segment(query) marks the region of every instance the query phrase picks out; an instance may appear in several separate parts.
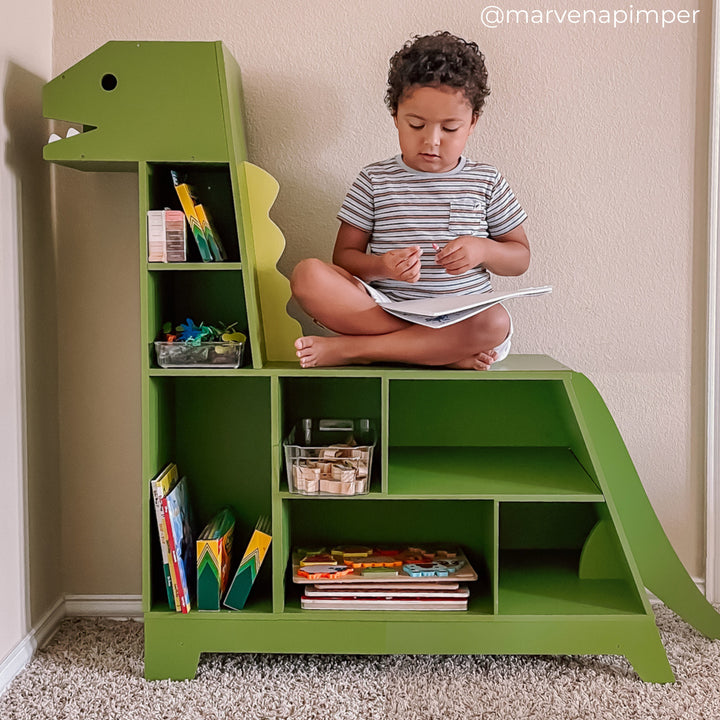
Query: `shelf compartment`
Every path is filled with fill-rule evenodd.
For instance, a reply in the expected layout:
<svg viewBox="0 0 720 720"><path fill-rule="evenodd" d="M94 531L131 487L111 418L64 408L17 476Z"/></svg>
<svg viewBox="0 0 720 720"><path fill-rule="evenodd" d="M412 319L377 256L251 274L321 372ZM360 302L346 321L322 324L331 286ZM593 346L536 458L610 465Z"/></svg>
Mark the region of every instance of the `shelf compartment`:
<svg viewBox="0 0 720 720"><path fill-rule="evenodd" d="M317 377L297 376L280 378L281 411L282 415L281 429L283 437L287 436L298 421L304 418L369 418L381 435L381 379L377 377Z"/></svg>
<svg viewBox="0 0 720 720"><path fill-rule="evenodd" d="M148 412L144 425L152 451L143 489L151 532L149 540L150 576L149 607L161 606L166 599L154 510L149 495L149 481L167 462L176 461L180 474L188 477L188 488L197 534L223 506L231 506L237 519L235 534L238 552L242 553L260 515L271 516L271 459L270 378L244 376L231 378L187 377L150 378ZM267 556L250 596L250 601L271 596L271 558Z"/></svg>
<svg viewBox="0 0 720 720"><path fill-rule="evenodd" d="M202 204L210 214L214 226L228 256L228 262L240 262L240 253L230 173L228 164L184 163L148 163L147 170L148 209L168 209L182 210L170 173L171 169L179 172L181 182L188 182L196 194L196 202ZM188 225L187 234L188 262L200 262L200 256L191 231ZM208 266L221 266L225 263L203 263Z"/></svg>
<svg viewBox="0 0 720 720"><path fill-rule="evenodd" d="M515 503L500 503L499 530L498 608L499 615L528 615L532 616L639 614L645 613L647 609L609 518L609 511L604 504L582 503Z"/></svg>
<svg viewBox="0 0 720 720"><path fill-rule="evenodd" d="M158 339L164 322L182 323L189 317L196 323L205 322L213 325L237 323L234 328L249 337L248 321L244 298L242 272L209 273L198 269L176 273L170 272L148 273L146 277L148 304L148 334L146 338L149 350L148 367L157 367L153 342ZM244 350L244 366L250 364L251 353L248 342Z"/></svg>
<svg viewBox="0 0 720 720"><path fill-rule="evenodd" d="M597 615L643 613L643 607L633 587L628 581L620 579L581 579L578 575L579 552L569 550L509 550L500 552L500 567L498 597L499 613L505 615Z"/></svg>
<svg viewBox="0 0 720 720"><path fill-rule="evenodd" d="M319 498L312 500L295 498L283 500L284 520L290 530L283 556L286 568L285 581L285 609L290 612L299 611L300 587L291 581L291 550L295 547L319 545L329 548L342 544L433 545L460 545L478 575L478 580L468 583L471 595L468 612L479 614L493 614L493 595L490 569L494 564L494 504L488 501L469 502L408 500L401 503L384 500L358 499L354 502L338 503L335 499ZM341 611L329 611L336 617L349 611ZM364 615L373 615L376 611L362 611ZM321 611L308 610L301 612L314 614ZM392 611L393 615L402 613Z"/></svg>
<svg viewBox="0 0 720 720"><path fill-rule="evenodd" d="M381 444L383 432L381 418L381 377L299 377L283 377L279 379L280 397L280 432L282 441L288 438L292 430L302 418L321 419L369 419L377 434L377 443L373 454L370 476L369 493L377 493L381 490L382 462ZM283 457L283 464L279 487L281 492L288 492L287 471Z"/></svg>
<svg viewBox="0 0 720 720"><path fill-rule="evenodd" d="M391 446L389 450L388 469L388 490L390 495L446 497L458 496L506 500L541 499L575 501L602 502L603 496L570 449L555 447L514 447L401 447Z"/></svg>
<svg viewBox="0 0 720 720"><path fill-rule="evenodd" d="M574 449L580 435L563 380L484 380L450 378L446 379L391 379L389 385L389 445L402 447L419 446L450 447L569 447Z"/></svg>

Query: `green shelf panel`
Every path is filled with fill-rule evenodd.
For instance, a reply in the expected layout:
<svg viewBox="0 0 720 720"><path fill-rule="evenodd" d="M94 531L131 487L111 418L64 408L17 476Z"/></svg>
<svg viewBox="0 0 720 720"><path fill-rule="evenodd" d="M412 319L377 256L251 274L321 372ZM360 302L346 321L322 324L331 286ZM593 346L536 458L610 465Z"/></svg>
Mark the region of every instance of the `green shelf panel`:
<svg viewBox="0 0 720 720"><path fill-rule="evenodd" d="M578 579L579 553L571 550L501 550L500 559L498 605L500 615L514 615L537 616L644 614L643 605L631 583L623 580Z"/></svg>
<svg viewBox="0 0 720 720"><path fill-rule="evenodd" d="M264 364L263 370L275 372L285 376L324 377L355 377L360 376L410 380L463 380L475 382L487 382L516 380L545 381L562 381L572 378L572 370L546 355L518 354L512 355L500 363L496 363L490 371L473 373L465 370L458 370L427 368L376 363L371 365L311 368L302 369L297 362L270 361Z"/></svg>
<svg viewBox="0 0 720 720"><path fill-rule="evenodd" d="M147 372L148 377L155 378L199 378L203 377L208 378L227 378L258 377L257 373L253 372L252 368L247 365L237 369L210 369L206 368L202 369L182 368L174 369L154 368L150 368ZM154 363L154 347L150 346L150 353ZM247 362L247 351L243 357Z"/></svg>
<svg viewBox="0 0 720 720"><path fill-rule="evenodd" d="M336 495L304 495L290 492L287 488L287 482L284 477L280 485L279 497L284 500L306 500L311 502L319 500L338 501L344 502L394 499L385 493L371 490L369 493L350 496ZM374 479L371 485L375 485ZM379 488L379 480L377 485Z"/></svg>
<svg viewBox="0 0 720 720"><path fill-rule="evenodd" d="M257 614L241 617L223 612L212 619L198 613L180 619L168 613L148 613L145 617L145 675L147 679L185 679L194 677L201 652L372 654L624 654L644 679L653 682L671 682L673 677L652 618L647 616L618 615L611 618L578 616L535 618L486 616L479 613L412 613L351 613L330 614L299 611L270 615Z"/></svg>
<svg viewBox="0 0 720 720"><path fill-rule="evenodd" d="M148 262L146 269L150 272L161 271L237 271L242 270L242 264L239 262L217 262L207 263L197 262L175 263Z"/></svg>
<svg viewBox="0 0 720 720"><path fill-rule="evenodd" d="M569 449L550 447L491 448L483 447L391 447L389 451L388 486L390 496L450 498L457 497L489 498L503 500L555 500L603 502L602 494Z"/></svg>
<svg viewBox="0 0 720 720"><path fill-rule="evenodd" d="M153 604L150 613L156 616L176 616L180 622L195 618L200 618L204 621L209 622L230 618L241 620L250 620L265 616L271 616L273 612L272 601L266 589L265 593L253 592L248 599L244 608L240 611L225 609L218 611L200 611L193 607L188 614L183 614L170 609L162 600Z"/></svg>

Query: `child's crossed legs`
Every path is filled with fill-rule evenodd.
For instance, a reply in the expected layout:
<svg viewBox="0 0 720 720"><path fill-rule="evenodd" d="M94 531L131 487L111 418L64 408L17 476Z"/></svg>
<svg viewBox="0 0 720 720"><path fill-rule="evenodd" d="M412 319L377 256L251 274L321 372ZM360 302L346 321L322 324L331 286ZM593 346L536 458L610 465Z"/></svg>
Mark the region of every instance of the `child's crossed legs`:
<svg viewBox="0 0 720 720"><path fill-rule="evenodd" d="M381 361L482 370L490 367L497 355L495 349L507 339L511 328L510 318L504 307L497 305L464 321L442 328L431 328L406 322L382 310L353 276L342 268L314 259L307 259L297 265L291 279L293 295L306 312L318 322L340 335L336 337L304 336L294 343L302 367L364 364Z"/></svg>

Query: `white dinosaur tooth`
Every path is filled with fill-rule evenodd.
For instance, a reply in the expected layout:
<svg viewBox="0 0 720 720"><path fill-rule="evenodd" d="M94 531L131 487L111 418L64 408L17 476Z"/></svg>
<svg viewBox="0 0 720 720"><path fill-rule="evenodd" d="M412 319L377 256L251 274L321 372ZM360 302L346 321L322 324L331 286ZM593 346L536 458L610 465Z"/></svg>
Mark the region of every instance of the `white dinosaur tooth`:
<svg viewBox="0 0 720 720"><path fill-rule="evenodd" d="M48 144L58 141L62 139L58 134L54 133L52 133L49 137Z"/></svg>
<svg viewBox="0 0 720 720"><path fill-rule="evenodd" d="M73 127L70 127L67 132L66 137L67 138L68 138L81 134L80 131Z"/></svg>

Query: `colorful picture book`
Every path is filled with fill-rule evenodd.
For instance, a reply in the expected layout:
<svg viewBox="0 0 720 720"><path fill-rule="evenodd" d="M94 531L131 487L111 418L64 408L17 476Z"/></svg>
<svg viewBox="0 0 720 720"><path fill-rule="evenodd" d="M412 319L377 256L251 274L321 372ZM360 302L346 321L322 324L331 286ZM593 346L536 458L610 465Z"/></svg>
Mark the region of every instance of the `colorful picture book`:
<svg viewBox="0 0 720 720"><path fill-rule="evenodd" d="M195 582L195 550L193 524L187 488L187 479L183 477L168 493L163 499L163 512L168 532L169 553L173 582L179 597L179 604L175 609L187 614L191 608L191 599L194 594Z"/></svg>
<svg viewBox="0 0 720 720"><path fill-rule="evenodd" d="M232 548L235 525L235 518L230 508L224 508L207 525L198 538L196 544L197 568L197 606L200 611L219 611L221 607L221 602L228 585L232 555Z"/></svg>
<svg viewBox="0 0 720 720"><path fill-rule="evenodd" d="M250 592L271 542L270 525L270 519L262 516L258 521L223 603L227 607L231 609L240 610L244 607Z"/></svg>
<svg viewBox="0 0 720 720"><path fill-rule="evenodd" d="M181 181L178 172L173 170L170 175L184 213L201 256L202 262L223 261L227 257L221 241L216 231L212 226L210 219L203 205L198 205L191 186Z"/></svg>
<svg viewBox="0 0 720 720"><path fill-rule="evenodd" d="M163 507L163 500L176 485L179 477L177 466L173 463L168 463L151 482L151 496L154 507L162 558L163 570L169 606L172 611L179 607L179 597L173 583L172 576L168 534Z"/></svg>
<svg viewBox="0 0 720 720"><path fill-rule="evenodd" d="M207 243L209 247L214 260L221 261L227 258L224 248L219 239L206 209L202 204L196 204L195 209L197 217Z"/></svg>

